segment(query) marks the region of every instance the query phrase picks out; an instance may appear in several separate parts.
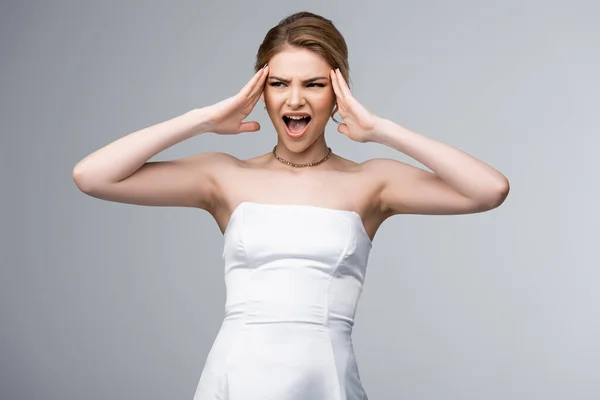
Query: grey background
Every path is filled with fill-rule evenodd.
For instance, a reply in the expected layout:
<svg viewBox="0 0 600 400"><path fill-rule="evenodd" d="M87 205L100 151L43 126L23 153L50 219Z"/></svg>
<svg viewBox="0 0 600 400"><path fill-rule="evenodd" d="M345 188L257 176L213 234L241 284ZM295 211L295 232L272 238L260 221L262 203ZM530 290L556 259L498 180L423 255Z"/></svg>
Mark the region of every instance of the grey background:
<svg viewBox="0 0 600 400"><path fill-rule="evenodd" d="M384 223L375 239L353 336L361 376L370 399L584 400L600 398L600 308L598 238L598 137L600 5L591 1L405 1L149 2L3 1L0 7L1 163L0 398L9 400L56 399L191 399L222 317L225 296L221 255L222 237L212 217L203 210L127 205L96 200L78 191L70 175L79 159L121 136L235 94L251 77L255 52L268 29L291 12L309 10L331 18L348 40L354 94L363 104L381 116L470 153L502 171L511 181L511 193L503 206L488 213L459 216L396 216ZM244 159L268 152L275 142L275 131L260 104L250 116L263 124L260 132L227 137L207 133L166 150L154 159L169 159L206 151L225 151ZM336 153L359 162L376 156L421 164L383 145L354 143L337 132L330 122L326 138Z"/></svg>

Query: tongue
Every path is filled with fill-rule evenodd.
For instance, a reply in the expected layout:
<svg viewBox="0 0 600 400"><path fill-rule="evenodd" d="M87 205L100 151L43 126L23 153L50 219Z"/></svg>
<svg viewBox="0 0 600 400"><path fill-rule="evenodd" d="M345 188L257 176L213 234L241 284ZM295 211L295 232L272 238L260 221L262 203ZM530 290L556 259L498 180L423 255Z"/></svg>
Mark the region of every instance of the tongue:
<svg viewBox="0 0 600 400"><path fill-rule="evenodd" d="M298 133L302 131L307 124L308 122L306 118L304 118L300 120L289 120L288 126L290 131L294 133Z"/></svg>

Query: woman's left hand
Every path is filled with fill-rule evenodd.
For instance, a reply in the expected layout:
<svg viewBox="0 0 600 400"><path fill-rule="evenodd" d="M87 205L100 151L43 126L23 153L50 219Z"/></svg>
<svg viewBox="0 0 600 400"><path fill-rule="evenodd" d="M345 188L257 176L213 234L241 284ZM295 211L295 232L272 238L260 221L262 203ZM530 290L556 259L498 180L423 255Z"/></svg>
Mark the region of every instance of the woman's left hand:
<svg viewBox="0 0 600 400"><path fill-rule="evenodd" d="M333 70L330 71L330 76L332 83L338 106L338 112L344 122L338 125L338 131L353 140L359 142L363 143L372 141L375 131L377 117L358 102L353 96L344 78L339 69Z"/></svg>

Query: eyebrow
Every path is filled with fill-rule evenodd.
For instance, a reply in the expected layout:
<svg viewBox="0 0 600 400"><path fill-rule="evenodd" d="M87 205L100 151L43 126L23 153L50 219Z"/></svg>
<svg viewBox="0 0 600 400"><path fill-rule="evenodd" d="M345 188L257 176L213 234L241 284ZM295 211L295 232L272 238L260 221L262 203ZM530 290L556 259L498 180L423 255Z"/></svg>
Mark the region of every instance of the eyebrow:
<svg viewBox="0 0 600 400"><path fill-rule="evenodd" d="M310 83L319 80L324 79L328 79L328 77L320 76L318 77L314 77L303 81L303 83ZM281 78L276 76L269 76L269 79L275 79L281 81L285 83L290 83L290 80Z"/></svg>

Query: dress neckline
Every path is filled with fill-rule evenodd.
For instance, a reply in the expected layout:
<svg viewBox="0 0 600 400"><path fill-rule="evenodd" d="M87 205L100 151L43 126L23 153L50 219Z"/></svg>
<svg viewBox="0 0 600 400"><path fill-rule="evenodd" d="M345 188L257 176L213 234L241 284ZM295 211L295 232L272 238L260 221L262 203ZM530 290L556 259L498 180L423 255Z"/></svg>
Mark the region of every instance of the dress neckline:
<svg viewBox="0 0 600 400"><path fill-rule="evenodd" d="M265 203L249 201L242 201L235 206L230 216L222 236L226 235L231 225L232 221L235 216L244 205L250 205L266 207L270 206L279 208L286 207L292 207L326 211L338 213L346 213L353 216L357 221L360 230L371 247L373 242L366 230L364 223L360 214L355 211L351 210L338 209L320 206L305 204L281 204Z"/></svg>

